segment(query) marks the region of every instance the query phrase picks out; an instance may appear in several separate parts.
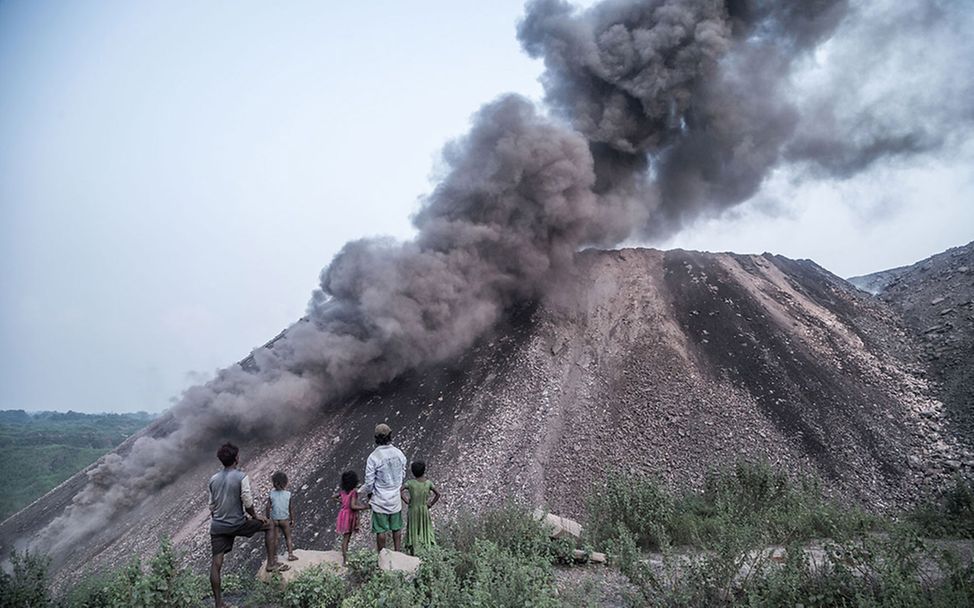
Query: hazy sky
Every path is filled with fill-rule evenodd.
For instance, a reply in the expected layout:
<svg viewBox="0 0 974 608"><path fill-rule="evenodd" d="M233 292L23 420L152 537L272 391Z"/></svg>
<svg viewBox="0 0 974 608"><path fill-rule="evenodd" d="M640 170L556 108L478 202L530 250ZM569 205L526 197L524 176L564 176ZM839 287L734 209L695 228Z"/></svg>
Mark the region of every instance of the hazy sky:
<svg viewBox="0 0 974 608"><path fill-rule="evenodd" d="M471 112L501 93L513 91L541 100L540 64L523 55L513 34L521 1L467 2L51 2L6 0L0 10L0 409L160 410L189 385L245 355L302 315L320 270L348 239L380 234L409 238L417 197L430 189L441 145L464 132ZM974 141L963 131L944 153L881 166L845 181L810 180L784 170L773 175L760 195L723 218L705 221L656 246L777 253L814 260L843 277L904 264L974 239ZM884 74L873 94L895 96L905 76ZM820 62L841 61L841 44ZM919 62L918 74L937 73L937 66ZM923 61L951 61L937 53Z"/></svg>

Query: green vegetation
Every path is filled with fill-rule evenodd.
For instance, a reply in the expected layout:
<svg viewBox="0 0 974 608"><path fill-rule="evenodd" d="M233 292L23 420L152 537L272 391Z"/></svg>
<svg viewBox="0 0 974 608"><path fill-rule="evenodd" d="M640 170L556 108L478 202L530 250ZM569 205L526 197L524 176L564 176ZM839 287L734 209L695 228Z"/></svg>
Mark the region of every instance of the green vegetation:
<svg viewBox="0 0 974 608"><path fill-rule="evenodd" d="M0 411L0 478L6 481L5 492L0 495L0 520L4 519L87 466L135 432L148 424L153 418L144 412L127 414L96 414L44 412L29 414L21 410Z"/></svg>
<svg viewBox="0 0 974 608"><path fill-rule="evenodd" d="M43 608L51 605L47 581L48 559L29 554L15 554L11 558L12 572L9 574L0 569L0 608Z"/></svg>
<svg viewBox="0 0 974 608"><path fill-rule="evenodd" d="M591 499L594 539L614 555L614 564L634 585L631 606L911 606L956 607L974 605L974 566L961 561L958 553L920 536L935 521L941 536L969 537L971 510L964 510L969 483L948 492L944 499L928 503L921 513L926 526L917 526L917 513L908 514L899 520L885 520L823 500L816 485L808 480L795 480L767 465L741 463L731 469L714 472L708 478L703 491L673 496L648 478L610 478L605 489ZM662 558L654 567L642 551L647 546L662 550ZM693 550L674 549L674 543L687 543Z"/></svg>
<svg viewBox="0 0 974 608"><path fill-rule="evenodd" d="M619 592L631 608L650 606L798 606L811 607L927 605L936 608L974 605L974 567L945 541L931 541L928 534L970 538L972 529L971 482L958 481L951 489L898 519L883 519L825 501L812 481L791 478L767 465L742 464L710 474L701 490L674 494L649 478L609 475L604 486L593 489L584 546L605 549L612 559L608 568L622 574ZM510 607L559 608L600 606L604 586L590 576L602 567L573 571L568 589L555 585L555 568L572 563L575 542L552 540L524 506L510 505L477 516L463 515L439 531L440 545L422 555L423 563L413 579L378 570L374 551L353 551L344 577L326 567L311 568L285 588L230 574L224 578L225 595L236 604L253 608L437 608ZM47 597L44 560L31 556L14 556L14 573L0 578L0 593L6 606L65 606L71 608L187 607L208 605L208 585L202 573L190 574L166 540L147 565L137 561L120 570L89 579L53 602Z"/></svg>
<svg viewBox="0 0 974 608"><path fill-rule="evenodd" d="M974 480L967 480L957 477L941 494L925 502L909 513L907 520L915 526L918 533L930 538L974 538Z"/></svg>
<svg viewBox="0 0 974 608"><path fill-rule="evenodd" d="M704 549L719 547L729 534L744 537L751 546L783 544L810 539L853 535L882 525L880 520L857 509L844 508L823 499L818 484L809 479L795 479L767 464L738 463L735 467L710 472L701 491L692 491L674 496L650 478L610 474L604 487L593 493L589 504L590 520L589 531L595 544L600 546L618 539L621 534L631 535L640 549L657 550L683 545Z"/></svg>

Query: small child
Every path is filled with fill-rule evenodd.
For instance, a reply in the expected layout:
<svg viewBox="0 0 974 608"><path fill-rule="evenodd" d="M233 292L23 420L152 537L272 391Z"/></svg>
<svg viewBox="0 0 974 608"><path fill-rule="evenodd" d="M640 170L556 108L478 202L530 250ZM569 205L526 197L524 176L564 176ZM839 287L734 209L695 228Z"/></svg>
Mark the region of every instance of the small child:
<svg viewBox="0 0 974 608"><path fill-rule="evenodd" d="M277 531L279 527L284 534L289 561L294 561L298 559L294 554L291 534L291 530L294 524L293 508L291 500L291 493L286 490L288 483L287 475L280 471L276 471L271 478L274 489L269 494L265 511L267 516L271 521L271 545L276 557L277 541Z"/></svg>
<svg viewBox="0 0 974 608"><path fill-rule="evenodd" d="M358 529L358 511L369 509L368 505L360 502L356 489L359 483L359 477L355 471L347 471L341 474L340 492L332 497L340 502L341 506L336 522L336 532L343 537L341 548L344 564L347 560L348 547L352 534Z"/></svg>
<svg viewBox="0 0 974 608"><path fill-rule="evenodd" d="M440 495L431 482L425 477L426 465L421 461L414 461L411 466L411 470L415 478L407 481L401 491L401 498L408 506L407 523L405 547L410 554L415 555L420 551L436 544L434 534L433 526L429 511L439 499Z"/></svg>

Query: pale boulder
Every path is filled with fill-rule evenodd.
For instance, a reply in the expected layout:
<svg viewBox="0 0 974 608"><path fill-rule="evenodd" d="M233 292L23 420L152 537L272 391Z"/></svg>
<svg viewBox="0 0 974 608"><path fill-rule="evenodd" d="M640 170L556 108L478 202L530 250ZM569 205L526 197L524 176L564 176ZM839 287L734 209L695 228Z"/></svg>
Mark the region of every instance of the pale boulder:
<svg viewBox="0 0 974 608"><path fill-rule="evenodd" d="M576 521L550 513L546 513L540 509L535 509L533 513L535 519L541 522L548 529L550 537L556 539L567 538L571 538L575 540L580 540L582 532L582 526Z"/></svg>
<svg viewBox="0 0 974 608"><path fill-rule="evenodd" d="M392 572L401 572L408 578L414 575L418 569L421 563L420 558L408 555L404 553L383 548L379 554L378 563L380 570Z"/></svg>

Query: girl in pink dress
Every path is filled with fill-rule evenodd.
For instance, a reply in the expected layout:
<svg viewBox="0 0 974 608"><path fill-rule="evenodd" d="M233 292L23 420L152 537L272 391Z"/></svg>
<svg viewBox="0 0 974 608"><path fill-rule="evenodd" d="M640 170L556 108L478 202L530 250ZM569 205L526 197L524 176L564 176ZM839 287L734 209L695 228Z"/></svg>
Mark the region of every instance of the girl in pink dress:
<svg viewBox="0 0 974 608"><path fill-rule="evenodd" d="M341 476L340 492L333 497L342 504L336 520L336 532L343 537L341 547L343 558L343 563L347 562L347 551L351 536L358 529L358 511L365 510L368 506L359 501L356 489L359 483L359 477L355 471L346 471Z"/></svg>

